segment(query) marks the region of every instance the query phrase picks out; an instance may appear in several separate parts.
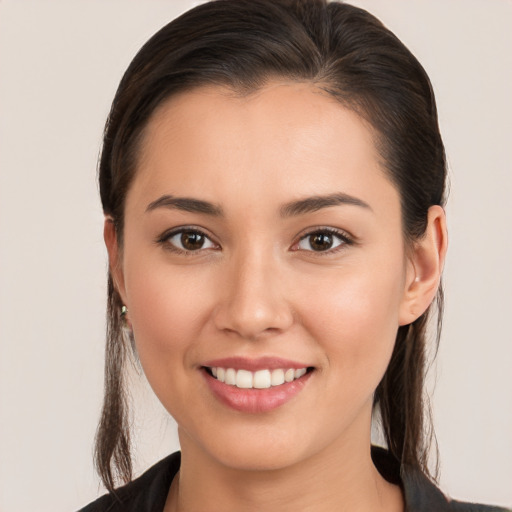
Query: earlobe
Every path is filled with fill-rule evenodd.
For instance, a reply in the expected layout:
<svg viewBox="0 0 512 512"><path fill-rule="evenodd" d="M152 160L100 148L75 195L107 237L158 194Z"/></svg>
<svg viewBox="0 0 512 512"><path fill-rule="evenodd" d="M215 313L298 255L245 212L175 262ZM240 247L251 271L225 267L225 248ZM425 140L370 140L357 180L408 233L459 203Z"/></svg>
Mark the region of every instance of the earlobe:
<svg viewBox="0 0 512 512"><path fill-rule="evenodd" d="M121 259L121 255L114 222L111 217L105 217L104 228L104 239L109 258L109 264L110 272L114 282L115 287L124 303L125 301L125 295L124 278Z"/></svg>
<svg viewBox="0 0 512 512"><path fill-rule="evenodd" d="M399 325L406 325L411 323L424 313L435 298L440 282L447 249L447 233L445 212L441 206L436 205L429 208L428 215L428 223L424 236L413 245L409 259L404 294L400 311Z"/></svg>

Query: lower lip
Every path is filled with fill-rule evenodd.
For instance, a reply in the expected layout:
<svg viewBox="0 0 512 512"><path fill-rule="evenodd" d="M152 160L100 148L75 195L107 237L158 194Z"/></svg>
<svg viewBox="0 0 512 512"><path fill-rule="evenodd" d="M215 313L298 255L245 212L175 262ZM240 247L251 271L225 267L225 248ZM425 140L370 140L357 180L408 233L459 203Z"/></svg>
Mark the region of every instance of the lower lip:
<svg viewBox="0 0 512 512"><path fill-rule="evenodd" d="M305 375L291 382L276 386L264 389L244 389L223 383L212 376L203 368L202 372L208 385L215 396L224 404L237 411L248 413L258 413L267 412L275 409L288 402L302 390L313 372L309 371Z"/></svg>

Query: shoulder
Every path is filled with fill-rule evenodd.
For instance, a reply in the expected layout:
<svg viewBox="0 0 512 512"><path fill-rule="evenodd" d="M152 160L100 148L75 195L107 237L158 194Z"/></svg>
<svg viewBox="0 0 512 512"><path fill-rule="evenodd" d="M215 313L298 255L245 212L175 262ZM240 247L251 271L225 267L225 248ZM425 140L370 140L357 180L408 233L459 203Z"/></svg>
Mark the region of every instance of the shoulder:
<svg viewBox="0 0 512 512"><path fill-rule="evenodd" d="M163 510L170 485L180 466L181 456L180 452L176 452L157 463L136 479L121 487L115 490L115 494L111 493L104 495L78 511L80 512L155 512Z"/></svg>
<svg viewBox="0 0 512 512"><path fill-rule="evenodd" d="M451 501L449 511L452 512L512 512L512 509L507 509L500 507L479 504L463 502L455 501Z"/></svg>
<svg viewBox="0 0 512 512"><path fill-rule="evenodd" d="M400 464L388 451L380 447L372 446L372 457L375 465L383 477L392 483L399 485L403 491L407 512L512 512L512 509L508 509L492 506L452 500L445 496L439 488L418 469Z"/></svg>
<svg viewBox="0 0 512 512"><path fill-rule="evenodd" d="M512 510L488 505L453 500L443 494L439 488L425 476L422 472L402 466L401 471L401 475L406 504L406 510L412 512L430 512L434 510L438 512L512 512Z"/></svg>

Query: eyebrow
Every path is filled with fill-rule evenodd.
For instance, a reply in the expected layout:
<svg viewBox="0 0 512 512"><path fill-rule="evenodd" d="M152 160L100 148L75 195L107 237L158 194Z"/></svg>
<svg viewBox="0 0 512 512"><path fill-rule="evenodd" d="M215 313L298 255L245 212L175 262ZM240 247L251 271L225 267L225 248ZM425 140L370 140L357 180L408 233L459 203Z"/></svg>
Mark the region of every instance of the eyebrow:
<svg viewBox="0 0 512 512"><path fill-rule="evenodd" d="M282 217L288 217L301 215L317 211L324 208L342 205L349 205L361 207L372 211L371 206L362 200L350 195L343 193L337 193L324 196L314 196L284 204L280 209L280 213ZM221 207L210 202L193 198L181 197L175 197L171 195L164 195L147 205L146 212L161 208L176 209L189 212L209 215L219 217L224 215L223 211Z"/></svg>
<svg viewBox="0 0 512 512"><path fill-rule="evenodd" d="M159 198L148 205L145 212L149 212L159 208L175 209L188 212L204 214L218 217L223 215L223 211L221 207L212 203L202 200L184 197L174 197L171 195L164 195Z"/></svg>
<svg viewBox="0 0 512 512"><path fill-rule="evenodd" d="M373 211L369 204L358 198L344 193L336 193L324 196L313 196L300 200L291 202L286 204L281 207L280 212L282 217L287 217L296 216L317 211L324 208L342 205L349 205L361 207Z"/></svg>

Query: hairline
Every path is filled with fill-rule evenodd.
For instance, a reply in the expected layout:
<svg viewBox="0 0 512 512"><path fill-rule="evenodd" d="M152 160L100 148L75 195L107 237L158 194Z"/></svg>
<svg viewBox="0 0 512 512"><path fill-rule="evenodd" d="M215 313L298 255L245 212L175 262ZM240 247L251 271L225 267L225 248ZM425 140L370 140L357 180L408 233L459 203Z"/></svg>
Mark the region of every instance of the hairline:
<svg viewBox="0 0 512 512"><path fill-rule="evenodd" d="M135 129L132 135L133 144L130 149L132 154L132 174L126 192L121 219L115 219L116 231L119 246L122 247L126 200L135 180L143 158L144 158L145 144L150 126L159 113L181 97L201 91L210 91L239 99L248 99L252 96L255 96L266 88L281 85L310 85L311 92L317 93L356 114L360 120L369 131L380 169L399 194L402 214L403 214L402 195L400 188L388 166L386 155L389 144L386 140L386 136L375 126L367 110L360 103L356 94L347 94L349 99L342 98L343 91L337 91L334 80L301 78L275 73L250 86L244 83L237 84L231 83L227 80L205 80L191 86L187 85L175 91L169 91L155 106L145 121ZM406 231L404 220L402 215L402 229L406 246L411 246L413 241Z"/></svg>

